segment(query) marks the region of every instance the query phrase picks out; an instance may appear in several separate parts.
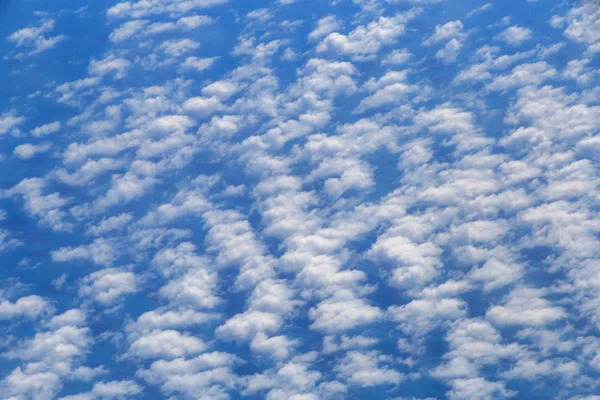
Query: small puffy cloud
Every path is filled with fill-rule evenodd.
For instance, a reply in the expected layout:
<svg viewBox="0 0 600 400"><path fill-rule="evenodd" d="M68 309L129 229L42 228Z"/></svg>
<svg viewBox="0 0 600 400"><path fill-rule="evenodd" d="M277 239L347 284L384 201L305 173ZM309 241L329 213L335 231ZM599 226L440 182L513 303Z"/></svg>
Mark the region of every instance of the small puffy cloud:
<svg viewBox="0 0 600 400"><path fill-rule="evenodd" d="M203 324L216 318L219 314L209 314L196 311L192 309L182 309L180 310L155 310L146 312L139 316L136 322L127 326L128 332L141 332L152 331L156 329L164 330L165 329L184 329Z"/></svg>
<svg viewBox="0 0 600 400"><path fill-rule="evenodd" d="M176 57L183 55L199 48L201 44L191 39L185 38L183 39L175 39L164 41L159 47L160 50L169 56Z"/></svg>
<svg viewBox="0 0 600 400"><path fill-rule="evenodd" d="M280 316L270 313L259 311L249 311L233 316L216 330L217 336L223 340L228 341L234 341L243 342L253 340L257 334L262 333L267 334L271 334L279 330L283 322Z"/></svg>
<svg viewBox="0 0 600 400"><path fill-rule="evenodd" d="M450 299L416 299L403 306L392 306L387 311L388 317L393 321L398 323L401 330L415 334L428 332L443 323L456 320L464 316L467 310L467 303L458 299L448 298Z"/></svg>
<svg viewBox="0 0 600 400"><path fill-rule="evenodd" d="M387 65L401 65L406 63L413 55L406 49L395 49L384 57L382 60L382 64Z"/></svg>
<svg viewBox="0 0 600 400"><path fill-rule="evenodd" d="M182 306L190 306L199 308L208 309L215 307L222 300L215 294L217 283L217 274L209 272L197 266L179 278L170 281L160 289L161 296L169 299L174 304Z"/></svg>
<svg viewBox="0 0 600 400"><path fill-rule="evenodd" d="M88 69L90 74L99 76L103 77L110 74L114 74L115 79L121 79L125 77L127 73L131 66L131 63L127 60L123 58L112 56L106 58L101 60L92 60L89 65Z"/></svg>
<svg viewBox="0 0 600 400"><path fill-rule="evenodd" d="M503 398L508 398L516 396L516 392L507 389L505 382L491 382L479 377L476 378L452 380L451 389L448 393L448 398L452 400L486 399Z"/></svg>
<svg viewBox="0 0 600 400"><path fill-rule="evenodd" d="M109 36L111 41L117 43L131 38L135 36L142 31L144 27L148 25L149 21L145 20L132 20L124 23L115 29Z"/></svg>
<svg viewBox="0 0 600 400"><path fill-rule="evenodd" d="M46 34L54 30L55 22L53 19L43 20L40 26L29 28L24 28L15 32L8 36L8 41L15 44L16 48L24 48L28 49L27 55L34 55L50 49L56 46L57 44L66 39L66 35L61 35L46 37Z"/></svg>
<svg viewBox="0 0 600 400"><path fill-rule="evenodd" d="M337 299L334 298L323 301L309 311L309 316L314 322L309 326L315 330L323 331L327 333L339 333L351 330L357 327L366 325L371 323L382 317L383 313L379 308L370 305L361 299L345 298Z"/></svg>
<svg viewBox="0 0 600 400"><path fill-rule="evenodd" d="M486 86L489 90L498 91L513 89L528 85L538 85L548 79L550 79L558 75L558 72L545 61L542 61L534 63L517 65L509 74L499 75L490 83Z"/></svg>
<svg viewBox="0 0 600 400"><path fill-rule="evenodd" d="M202 15L194 15L182 17L173 22L156 22L152 23L147 20L135 20L126 22L120 25L111 33L109 37L112 42L117 43L132 39L142 40L160 34L175 32L183 32L192 30L204 26L212 24L214 22L211 17Z"/></svg>
<svg viewBox="0 0 600 400"><path fill-rule="evenodd" d="M69 262L78 260L91 261L95 263L95 264L108 266L116 259L117 253L113 246L113 244L103 239L96 239L92 244L75 247L64 247L51 252L51 257L54 262Z"/></svg>
<svg viewBox="0 0 600 400"><path fill-rule="evenodd" d="M249 348L256 354L266 356L279 361L289 358L299 344L299 341L291 339L285 336L279 336L269 337L262 333L258 333L252 341Z"/></svg>
<svg viewBox="0 0 600 400"><path fill-rule="evenodd" d="M464 25L460 20L456 20L447 23L443 25L438 25L436 26L434 34L422 43L427 46L428 46L444 41L456 38L459 38L464 35L463 31Z"/></svg>
<svg viewBox="0 0 600 400"><path fill-rule="evenodd" d="M369 387L383 385L397 385L404 379L404 375L391 368L379 365L391 361L390 357L382 355L375 351L364 353L356 351L350 351L345 356L335 367L334 370L351 384L363 387Z"/></svg>
<svg viewBox="0 0 600 400"><path fill-rule="evenodd" d="M494 7L494 3L490 2L471 10L467 15L467 18L471 18L473 16L483 12L491 9Z"/></svg>
<svg viewBox="0 0 600 400"><path fill-rule="evenodd" d="M343 335L339 340L335 340L338 338L335 336L325 336L323 343L323 354L331 354L339 351L361 349L367 349L372 347L379 343L379 340L375 338L360 336L356 336L350 337Z"/></svg>
<svg viewBox="0 0 600 400"><path fill-rule="evenodd" d="M416 17L418 10L410 10L408 12L391 17L380 17L379 19L368 24L359 26L347 35L341 34L337 32L331 33L322 40L317 47L317 52L330 52L342 55L349 55L357 59L361 59L373 57L382 47L396 43L398 39L406 30L406 24Z"/></svg>
<svg viewBox="0 0 600 400"><path fill-rule="evenodd" d="M195 97L188 99L184 102L183 107L184 111L189 114L200 118L209 116L222 109L223 105L220 99L215 96L210 97Z"/></svg>
<svg viewBox="0 0 600 400"><path fill-rule="evenodd" d="M443 49L441 49L436 53L435 57L439 59L443 62L447 64L453 63L456 59L459 53L463 46L461 42L454 38L447 42Z"/></svg>
<svg viewBox="0 0 600 400"><path fill-rule="evenodd" d="M27 160L32 158L38 155L46 152L50 150L52 146L52 143L47 143L35 144L28 143L17 146L12 153L17 157L23 160Z"/></svg>
<svg viewBox="0 0 600 400"><path fill-rule="evenodd" d="M5 358L22 362L0 381L0 388L4 396L11 398L34 398L47 399L56 398L62 387L62 382L74 373L89 350L92 340L89 329L83 326L73 325L70 318L63 318L62 322L51 326L51 330L40 330L32 337L23 339L9 350L3 354ZM79 319L75 323L80 323Z"/></svg>
<svg viewBox="0 0 600 400"><path fill-rule="evenodd" d="M342 25L340 21L333 15L329 15L318 20L314 29L309 35L309 39L315 40L319 40L324 37L328 35L341 29Z"/></svg>
<svg viewBox="0 0 600 400"><path fill-rule="evenodd" d="M173 330L153 330L134 340L130 345L126 355L129 357L141 359L175 359L192 355L196 355L204 351L206 347L205 343L199 338Z"/></svg>
<svg viewBox="0 0 600 400"><path fill-rule="evenodd" d="M137 1L130 1L118 3L107 10L107 17L112 19L137 18L141 18L156 15L166 14L175 15L181 15L194 10L208 8L227 3L230 0L191 0L187 1L173 0L139 0Z"/></svg>
<svg viewBox="0 0 600 400"><path fill-rule="evenodd" d="M542 290L520 287L513 290L507 297L504 305L493 306L487 310L486 316L489 320L498 325L535 326L542 326L556 322L566 317L566 311L561 307L555 306L548 300L543 298L544 291Z"/></svg>
<svg viewBox="0 0 600 400"><path fill-rule="evenodd" d="M104 219L97 224L90 227L87 231L90 235L99 236L104 234L110 232L124 228L127 225L132 221L133 217L130 213L124 213L117 215Z"/></svg>
<svg viewBox="0 0 600 400"><path fill-rule="evenodd" d="M84 312L80 309L72 309L66 311L62 314L54 316L47 325L53 329L58 329L65 326L81 326L85 323L86 317Z"/></svg>
<svg viewBox="0 0 600 400"><path fill-rule="evenodd" d="M592 1L587 1L569 10L565 18L557 16L552 18L553 26L558 27L565 23L566 27L563 34L568 38L577 42L589 45L589 49L595 51L600 41L600 29L599 25L600 19L600 8L596 2Z"/></svg>
<svg viewBox="0 0 600 400"><path fill-rule="evenodd" d="M25 317L31 319L38 318L50 314L55 310L52 304L45 299L35 295L23 297L14 302L0 298L0 320L10 320Z"/></svg>
<svg viewBox="0 0 600 400"><path fill-rule="evenodd" d="M58 132L60 129L62 125L60 121L57 121L50 123L39 126L35 128L31 131L31 134L35 137L41 137Z"/></svg>
<svg viewBox="0 0 600 400"><path fill-rule="evenodd" d="M496 36L496 39L504 42L512 46L518 46L532 38L533 33L530 29L522 27L516 25L508 28Z"/></svg>
<svg viewBox="0 0 600 400"><path fill-rule="evenodd" d="M5 113L0 115L0 135L3 135L7 133L11 133L14 130L25 121L25 118L21 116L17 116L15 112L11 111L12 112Z"/></svg>
<svg viewBox="0 0 600 400"><path fill-rule="evenodd" d="M105 306L110 306L127 294L131 294L137 292L139 283L137 277L131 272L116 268L110 268L95 272L89 275L82 280L81 285L78 292L80 296L89 298L92 300Z"/></svg>
<svg viewBox="0 0 600 400"><path fill-rule="evenodd" d="M181 64L181 68L185 70L194 70L200 72L211 68L218 59L218 57L207 58L189 57Z"/></svg>
<svg viewBox="0 0 600 400"><path fill-rule="evenodd" d="M114 400L121 399L121 400L137 396L142 393L143 388L135 382L130 380L124 380L120 381L101 382L94 384L91 392L62 397L58 400Z"/></svg>

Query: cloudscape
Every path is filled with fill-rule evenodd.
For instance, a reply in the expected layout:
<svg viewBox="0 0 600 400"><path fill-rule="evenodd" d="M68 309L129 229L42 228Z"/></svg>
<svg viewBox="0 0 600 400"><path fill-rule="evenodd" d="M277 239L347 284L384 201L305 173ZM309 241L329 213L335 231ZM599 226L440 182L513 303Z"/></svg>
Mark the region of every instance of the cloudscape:
<svg viewBox="0 0 600 400"><path fill-rule="evenodd" d="M0 1L0 400L225 400L248 399L285 400L388 399L393 400L600 399L600 1L522 0L55 0Z"/></svg>

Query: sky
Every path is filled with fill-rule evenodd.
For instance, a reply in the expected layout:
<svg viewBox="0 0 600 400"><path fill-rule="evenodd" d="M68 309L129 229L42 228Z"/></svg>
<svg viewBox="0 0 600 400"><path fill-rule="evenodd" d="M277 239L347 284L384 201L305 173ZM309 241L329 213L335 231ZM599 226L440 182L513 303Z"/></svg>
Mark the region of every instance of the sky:
<svg viewBox="0 0 600 400"><path fill-rule="evenodd" d="M0 0L0 398L6 400L252 399L283 400L389 399L393 400L600 399L600 2L589 0L102 0Z"/></svg>

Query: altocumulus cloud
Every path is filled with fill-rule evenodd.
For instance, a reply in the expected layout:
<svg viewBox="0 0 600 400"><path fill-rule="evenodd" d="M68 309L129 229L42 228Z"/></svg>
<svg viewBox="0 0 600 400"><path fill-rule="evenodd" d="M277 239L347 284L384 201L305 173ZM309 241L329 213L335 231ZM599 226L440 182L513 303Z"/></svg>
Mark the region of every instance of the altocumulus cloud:
<svg viewBox="0 0 600 400"><path fill-rule="evenodd" d="M596 1L547 1L321 0L115 0L74 7L66 2L0 2L2 72L11 78L0 82L0 323L0 398L13 400L236 399L301 400L370 399L595 399L600 392L600 157L600 4Z"/></svg>

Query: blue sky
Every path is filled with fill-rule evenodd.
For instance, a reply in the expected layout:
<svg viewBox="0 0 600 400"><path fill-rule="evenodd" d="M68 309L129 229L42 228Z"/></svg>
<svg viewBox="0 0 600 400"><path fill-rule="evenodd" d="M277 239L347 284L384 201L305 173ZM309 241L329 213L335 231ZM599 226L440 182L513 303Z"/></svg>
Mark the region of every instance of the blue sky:
<svg viewBox="0 0 600 400"><path fill-rule="evenodd" d="M474 399L600 399L600 177L600 3L592 1L358 0L146 0L85 2L74 0L0 0L0 257L0 398L13 400L202 399L332 400L339 399L449 400Z"/></svg>

